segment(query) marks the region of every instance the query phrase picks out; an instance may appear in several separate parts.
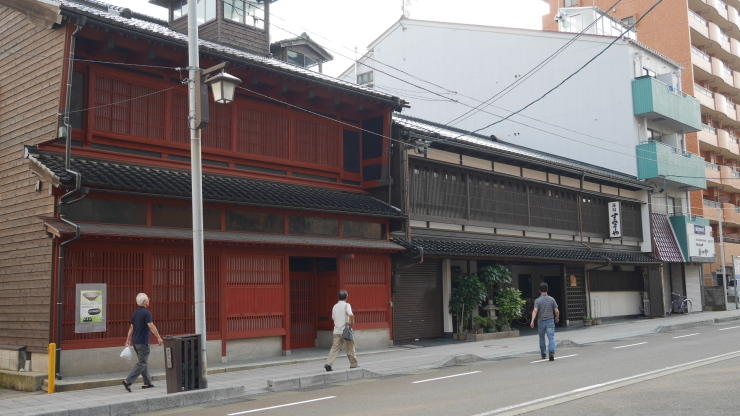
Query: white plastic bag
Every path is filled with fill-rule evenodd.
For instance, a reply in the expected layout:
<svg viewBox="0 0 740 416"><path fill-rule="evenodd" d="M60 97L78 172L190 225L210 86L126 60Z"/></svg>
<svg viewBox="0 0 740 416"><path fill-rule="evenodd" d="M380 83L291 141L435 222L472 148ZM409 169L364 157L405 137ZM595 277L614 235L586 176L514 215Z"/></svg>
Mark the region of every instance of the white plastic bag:
<svg viewBox="0 0 740 416"><path fill-rule="evenodd" d="M132 356L131 348L127 346L127 347L124 348L120 355L120 357L130 361L133 357Z"/></svg>

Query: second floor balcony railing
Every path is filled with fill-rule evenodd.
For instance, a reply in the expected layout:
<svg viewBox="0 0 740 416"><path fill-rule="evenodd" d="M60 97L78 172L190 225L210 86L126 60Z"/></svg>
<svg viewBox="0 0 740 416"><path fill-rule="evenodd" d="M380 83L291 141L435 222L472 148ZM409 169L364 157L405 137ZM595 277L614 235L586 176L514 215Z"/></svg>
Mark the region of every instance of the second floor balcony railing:
<svg viewBox="0 0 740 416"><path fill-rule="evenodd" d="M719 209L723 208L722 207L722 204L718 202L704 199L703 201L703 205L708 208Z"/></svg>
<svg viewBox="0 0 740 416"><path fill-rule="evenodd" d="M693 46L692 47L692 52L702 59L708 62L711 62L711 57L707 54L704 52Z"/></svg>
<svg viewBox="0 0 740 416"><path fill-rule="evenodd" d="M690 8L689 11L690 16L704 26L708 26L708 21L700 16L692 10Z"/></svg>
<svg viewBox="0 0 740 416"><path fill-rule="evenodd" d="M706 124L702 124L702 130L711 134L716 135L717 133L716 128L708 125Z"/></svg>
<svg viewBox="0 0 740 416"><path fill-rule="evenodd" d="M714 98L714 93L708 89L697 84L694 84L695 90L699 93L707 96L711 98Z"/></svg>
<svg viewBox="0 0 740 416"><path fill-rule="evenodd" d="M706 169L719 172L720 170L720 169L719 165L709 162L705 162Z"/></svg>

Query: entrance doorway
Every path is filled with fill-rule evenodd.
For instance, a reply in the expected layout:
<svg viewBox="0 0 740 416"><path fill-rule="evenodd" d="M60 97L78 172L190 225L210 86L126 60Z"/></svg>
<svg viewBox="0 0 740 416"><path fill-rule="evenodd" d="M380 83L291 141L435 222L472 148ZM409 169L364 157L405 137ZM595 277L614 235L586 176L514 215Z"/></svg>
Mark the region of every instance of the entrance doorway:
<svg viewBox="0 0 740 416"><path fill-rule="evenodd" d="M325 330L327 325L331 320L331 304L327 307L326 303L331 299L335 301L338 284L337 262L336 258L321 258L291 257L289 262L290 282L290 349L314 348L316 343L317 330ZM329 295L333 293L333 298Z"/></svg>

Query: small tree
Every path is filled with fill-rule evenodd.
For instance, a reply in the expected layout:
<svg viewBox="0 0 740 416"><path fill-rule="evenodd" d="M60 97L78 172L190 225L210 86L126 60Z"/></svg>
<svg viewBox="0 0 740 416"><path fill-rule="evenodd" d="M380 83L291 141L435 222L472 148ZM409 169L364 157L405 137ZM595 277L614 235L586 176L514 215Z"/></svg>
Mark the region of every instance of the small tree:
<svg viewBox="0 0 740 416"><path fill-rule="evenodd" d="M458 280L456 286L451 290L449 305L449 311L453 316L457 324L458 333L464 333L464 326L470 318L473 310L481 305L485 299L486 291L485 285L474 275L462 275Z"/></svg>
<svg viewBox="0 0 740 416"><path fill-rule="evenodd" d="M503 284L510 284L512 279L510 270L506 267L502 265L498 265L494 266L487 266L479 270L480 281L487 287L488 299L493 300L493 293Z"/></svg>
<svg viewBox="0 0 740 416"><path fill-rule="evenodd" d="M521 292L514 288L506 288L501 290L496 298L496 303L501 323L510 327L512 321L517 318L522 316L522 310L526 303L526 301L521 298Z"/></svg>

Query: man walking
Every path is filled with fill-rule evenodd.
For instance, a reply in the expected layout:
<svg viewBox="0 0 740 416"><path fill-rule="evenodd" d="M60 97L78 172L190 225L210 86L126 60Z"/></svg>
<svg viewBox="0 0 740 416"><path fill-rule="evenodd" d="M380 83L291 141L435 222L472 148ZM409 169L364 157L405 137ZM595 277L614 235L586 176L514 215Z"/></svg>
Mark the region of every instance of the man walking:
<svg viewBox="0 0 740 416"><path fill-rule="evenodd" d="M344 345L350 364L350 368L357 368L358 364L355 355L355 347L353 341L344 340L342 336L345 326L353 329L354 318L350 304L346 303L348 293L344 290L338 291L338 301L334 306L332 310L332 317L334 322L333 339L333 343L326 363L324 367L327 371L332 371L332 365L343 345Z"/></svg>
<svg viewBox="0 0 740 416"><path fill-rule="evenodd" d="M132 371L122 383L127 391L131 392L131 386L138 376L142 375L144 384L142 388L150 388L154 387L148 369L148 360L150 352L149 342L152 331L157 338L159 346L163 345L163 341L152 321L152 314L148 311L149 301L148 296L144 293L139 293L136 297L136 301L139 307L133 314L131 320L131 325L129 329L127 339L125 344L127 347L133 345L138 357L138 362Z"/></svg>
<svg viewBox="0 0 740 416"><path fill-rule="evenodd" d="M535 300L530 327L534 329L535 319L537 319L541 356L542 360L546 358L545 332L547 334L549 351L549 361L554 361L555 347L555 341L554 337L555 331L555 324L559 322L559 311L557 303L554 298L550 297L547 292L549 288L547 283L543 282L539 285L540 297Z"/></svg>

